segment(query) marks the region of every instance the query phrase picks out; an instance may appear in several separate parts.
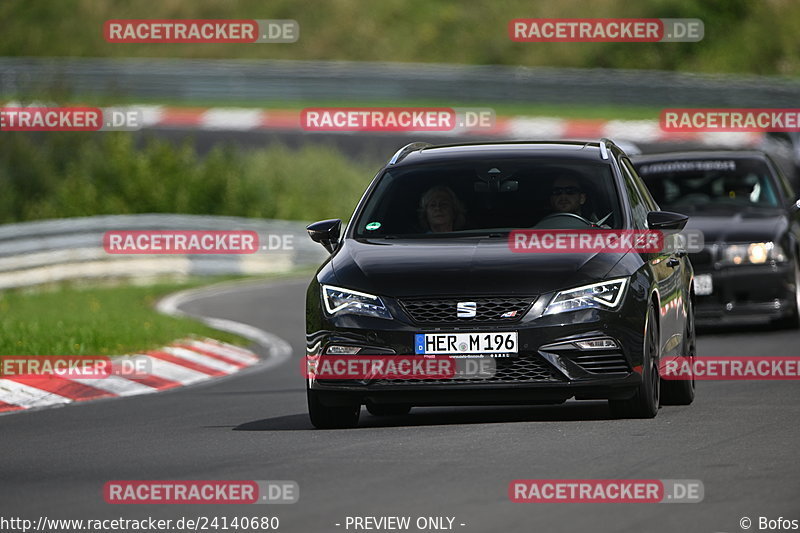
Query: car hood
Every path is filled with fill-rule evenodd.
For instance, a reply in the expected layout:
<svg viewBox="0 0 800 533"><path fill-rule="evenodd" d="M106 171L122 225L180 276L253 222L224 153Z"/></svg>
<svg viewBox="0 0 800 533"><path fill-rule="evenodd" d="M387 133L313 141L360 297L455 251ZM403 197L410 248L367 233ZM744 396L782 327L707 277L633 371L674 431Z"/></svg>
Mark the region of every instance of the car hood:
<svg viewBox="0 0 800 533"><path fill-rule="evenodd" d="M704 241L708 244L717 243L758 242L778 239L788 226L788 220L784 212L778 209L761 209L747 208L743 210L725 206L718 208L706 208L694 211L681 211L690 216L686 229L703 231Z"/></svg>
<svg viewBox="0 0 800 533"><path fill-rule="evenodd" d="M506 239L496 238L479 239L363 240L347 239L331 260L337 281L343 286L371 293L396 297L417 296L539 294L601 280L622 257L620 253L575 254L557 253L551 254L510 252Z"/></svg>

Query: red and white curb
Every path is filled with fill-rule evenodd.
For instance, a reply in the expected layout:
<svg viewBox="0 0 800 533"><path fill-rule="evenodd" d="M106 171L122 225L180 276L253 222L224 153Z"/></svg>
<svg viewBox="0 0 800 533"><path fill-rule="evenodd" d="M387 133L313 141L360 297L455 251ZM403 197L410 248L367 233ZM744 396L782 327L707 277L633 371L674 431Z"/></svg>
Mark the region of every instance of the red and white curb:
<svg viewBox="0 0 800 533"><path fill-rule="evenodd" d="M729 146L755 146L762 138L764 134L745 132L668 132L661 130L658 120L620 120L568 119L553 117L516 116L497 116L493 128L478 128L458 127L450 131L423 133L438 136L471 135L523 140L542 139L590 139L603 137L644 143L691 141L703 144ZM303 131L300 110L288 110L248 108L183 108L160 106L134 105L124 109L141 111L144 128L187 128L201 130L249 131L266 130ZM409 131L403 133L418 136L419 132ZM339 132L352 134L358 132Z"/></svg>
<svg viewBox="0 0 800 533"><path fill-rule="evenodd" d="M101 378L71 378L56 376L5 378L0 379L0 413L61 405L98 399L139 395L184 386L235 373L260 361L256 354L240 347L210 339L183 339L161 349L134 355L137 361L145 360L141 365L149 371L131 378L113 375Z"/></svg>
<svg viewBox="0 0 800 533"><path fill-rule="evenodd" d="M493 127L457 127L449 131L423 132L427 136L451 136L460 135L518 140L573 139L594 139L603 137L635 143L682 142L688 141L701 144L733 147L755 147L763 137L763 133L743 132L670 132L662 130L658 120L627 120L571 119L542 116L496 116ZM177 107L154 105L133 104L124 106L113 106L115 110L140 112L142 128L177 128L213 131L278 131L305 132L301 124L301 110L246 108L231 107L227 108ZM422 134L416 131L392 132L413 136ZM3 106L12 107L23 106L17 102L6 102ZM358 134L365 132L309 132L320 133ZM47 106L43 103L31 103L30 106Z"/></svg>

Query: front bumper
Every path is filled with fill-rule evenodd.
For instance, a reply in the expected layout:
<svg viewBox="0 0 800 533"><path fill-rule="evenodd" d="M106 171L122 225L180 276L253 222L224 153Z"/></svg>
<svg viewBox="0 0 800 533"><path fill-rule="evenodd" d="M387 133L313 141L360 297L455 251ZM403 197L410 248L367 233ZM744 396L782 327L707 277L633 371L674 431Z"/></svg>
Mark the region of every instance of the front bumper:
<svg viewBox="0 0 800 533"><path fill-rule="evenodd" d="M329 317L319 313L312 313L320 319L309 322L308 353L323 358L330 345L360 346L361 354L414 356L415 334L422 333L517 331L519 353L512 357L495 359L497 367L493 376L480 378L431 379L319 380L309 377L306 383L326 405L341 405L359 403L423 405L491 405L560 403L570 398L585 399L628 399L640 384L645 306L630 298L615 312L591 309L546 316L537 315L535 308L519 322L511 324L440 326L433 327L417 324L394 308L395 321L353 316ZM617 347L598 350L580 350L574 342L599 338L615 340Z"/></svg>
<svg viewBox="0 0 800 533"><path fill-rule="evenodd" d="M757 265L741 265L711 269L702 269L695 266L695 276L706 274L712 276L713 292L709 295L696 295L696 323L703 325L726 323L766 322L789 316L792 312L795 304L794 281L792 263L788 263Z"/></svg>
<svg viewBox="0 0 800 533"><path fill-rule="evenodd" d="M320 400L327 405L347 405L370 402L382 405L446 406L467 405L534 405L562 403L573 397L580 400L601 399L625 399L631 397L641 382L641 375L635 372L630 372L622 376L601 378L587 382L533 383L529 384L519 383L487 384L478 385L453 383L432 385L422 384L389 385L381 384L365 385L318 383L309 384L320 396Z"/></svg>

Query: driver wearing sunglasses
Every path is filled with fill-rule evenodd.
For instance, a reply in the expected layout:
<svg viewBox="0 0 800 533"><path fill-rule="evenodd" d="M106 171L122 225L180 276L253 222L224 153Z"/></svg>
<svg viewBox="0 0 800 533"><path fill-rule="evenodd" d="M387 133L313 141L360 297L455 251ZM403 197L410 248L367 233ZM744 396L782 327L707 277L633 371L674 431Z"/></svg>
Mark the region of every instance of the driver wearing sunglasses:
<svg viewBox="0 0 800 533"><path fill-rule="evenodd" d="M550 190L550 204L555 213L572 213L577 215L581 215L581 209L586 200L586 195L583 191L577 179L569 177L559 177L553 183Z"/></svg>

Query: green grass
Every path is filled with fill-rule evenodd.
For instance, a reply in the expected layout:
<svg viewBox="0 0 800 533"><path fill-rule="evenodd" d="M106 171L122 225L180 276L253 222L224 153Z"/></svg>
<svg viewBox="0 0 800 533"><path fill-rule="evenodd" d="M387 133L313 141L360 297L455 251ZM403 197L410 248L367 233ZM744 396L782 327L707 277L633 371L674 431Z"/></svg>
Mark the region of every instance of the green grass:
<svg viewBox="0 0 800 533"><path fill-rule="evenodd" d="M476 2L457 0L347 0L300 2L293 0L171 0L156 2L149 0L5 0L0 3L0 56L162 57L381 61L601 68L657 69L696 72L745 73L800 76L800 57L796 40L800 32L800 3L795 0L644 0L633 2L625 0L500 0ZM101 28L107 19L170 19L296 19L300 26L300 41L290 44L114 44L105 42ZM512 18L698 18L704 21L706 35L700 43L515 43L508 37L507 26Z"/></svg>
<svg viewBox="0 0 800 533"><path fill-rule="evenodd" d="M210 281L195 279L185 283L164 282L148 286L83 287L65 284L44 288L7 290L0 293L0 355L118 355L134 353L163 346L175 340L191 335L206 336L234 344L246 345L250 342L240 337L209 328L192 319L171 317L160 314L153 308L158 299L173 292L206 284Z"/></svg>

